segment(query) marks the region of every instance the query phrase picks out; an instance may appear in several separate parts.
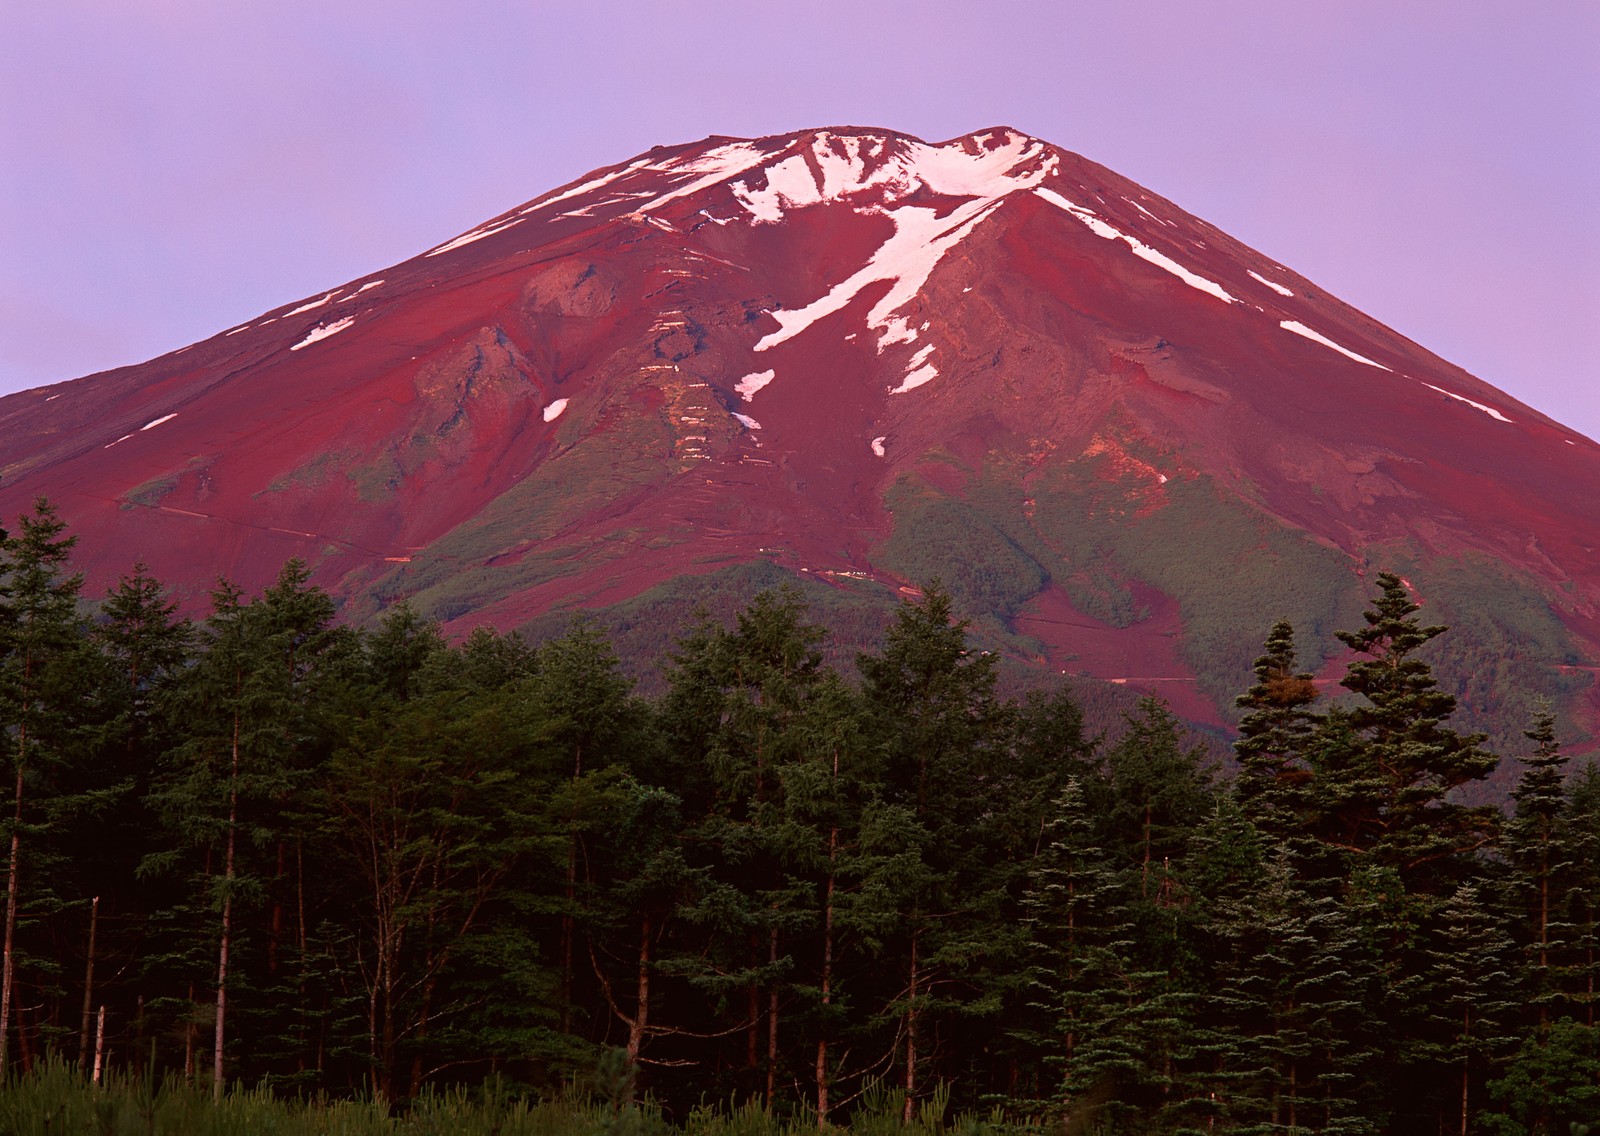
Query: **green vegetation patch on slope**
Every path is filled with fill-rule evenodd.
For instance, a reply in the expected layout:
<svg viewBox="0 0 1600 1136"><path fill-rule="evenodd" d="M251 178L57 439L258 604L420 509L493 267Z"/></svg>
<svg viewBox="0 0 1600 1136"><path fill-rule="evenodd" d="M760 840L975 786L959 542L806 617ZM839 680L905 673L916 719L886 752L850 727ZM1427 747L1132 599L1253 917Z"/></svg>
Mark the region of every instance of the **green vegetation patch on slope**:
<svg viewBox="0 0 1600 1136"><path fill-rule="evenodd" d="M1032 488L1035 505L1031 524L1062 556L1061 577L1100 582L1109 603L1126 606L1120 579L1132 578L1146 582L1177 602L1185 630L1179 654L1196 675L1202 690L1223 712L1230 712L1233 695L1245 686L1267 630L1278 619L1289 619L1297 629L1305 664L1314 667L1339 649L1333 633L1358 622L1363 598L1348 557L1223 494L1209 477L1172 477L1155 489L1146 478L1112 472L1109 458L1096 456L1047 471Z"/></svg>
<svg viewBox="0 0 1600 1136"><path fill-rule="evenodd" d="M1048 583L1049 574L1032 555L1005 531L1004 525L973 504L942 493L924 483L904 477L885 494L885 503L895 519L892 534L873 559L905 578L922 581L938 578L945 584L960 609L968 614L993 613L1007 619Z"/></svg>
<svg viewBox="0 0 1600 1136"><path fill-rule="evenodd" d="M536 543L551 539L562 527L583 516L593 516L620 497L660 476L660 463L652 454L664 448L659 437L653 451L648 437L625 439L603 434L553 456L487 504L479 513L440 537L407 564L384 577L368 590L377 608L407 596L422 609L448 620L478 609L519 589L574 570L553 565L574 555L570 547L548 554L530 551ZM514 554L519 571L495 571L494 558Z"/></svg>
<svg viewBox="0 0 1600 1136"><path fill-rule="evenodd" d="M763 559L723 568L701 575L675 577L630 599L612 605L582 610L581 614L606 631L628 671L641 679L647 692L659 688L658 668L676 647L677 641L703 617L720 626L726 625L760 593L786 585L798 587L808 607L808 619L826 626L830 633L824 652L829 664L853 673L855 653L877 646L899 600L889 588L867 581L851 581L847 587L832 586L790 571ZM539 642L562 635L579 611L571 608L548 612L517 628L530 641Z"/></svg>
<svg viewBox="0 0 1600 1136"><path fill-rule="evenodd" d="M1449 632L1432 640L1422 654L1433 667L1441 685L1460 700L1455 722L1459 729L1489 733L1488 748L1503 755L1526 753L1530 746L1521 733L1532 722L1539 699L1547 699L1558 709L1592 684L1592 675L1580 668L1586 661L1545 597L1486 557L1412 559L1397 551L1394 569L1410 582L1424 607L1419 616L1424 622L1446 625ZM1580 724L1569 712L1558 713L1559 731L1566 738L1584 737ZM1507 791L1516 770L1507 762L1497 779Z"/></svg>

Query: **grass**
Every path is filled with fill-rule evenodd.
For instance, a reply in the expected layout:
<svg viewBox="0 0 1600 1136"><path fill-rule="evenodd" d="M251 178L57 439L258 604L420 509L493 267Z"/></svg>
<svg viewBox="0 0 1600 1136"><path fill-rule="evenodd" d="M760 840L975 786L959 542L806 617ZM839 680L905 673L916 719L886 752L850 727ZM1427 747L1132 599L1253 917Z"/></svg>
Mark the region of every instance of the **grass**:
<svg viewBox="0 0 1600 1136"><path fill-rule="evenodd" d="M217 1102L207 1087L171 1076L159 1084L134 1075L114 1073L97 1087L65 1061L50 1058L29 1073L13 1077L0 1094L0 1134L80 1133L101 1136L514 1136L662 1136L796 1136L818 1132L815 1115L801 1106L768 1112L755 1102L700 1105L675 1124L650 1103L629 1106L575 1086L554 1099L512 1095L494 1081L474 1090L460 1087L431 1091L394 1109L372 1099L284 1099L263 1088L232 1087ZM920 1104L911 1125L902 1124L903 1095L888 1091L871 1092L850 1118L850 1126L832 1129L867 1136L931 1136L955 1133L970 1136L1011 1131L995 1114L985 1120L970 1114L946 1118L949 1091L942 1087Z"/></svg>

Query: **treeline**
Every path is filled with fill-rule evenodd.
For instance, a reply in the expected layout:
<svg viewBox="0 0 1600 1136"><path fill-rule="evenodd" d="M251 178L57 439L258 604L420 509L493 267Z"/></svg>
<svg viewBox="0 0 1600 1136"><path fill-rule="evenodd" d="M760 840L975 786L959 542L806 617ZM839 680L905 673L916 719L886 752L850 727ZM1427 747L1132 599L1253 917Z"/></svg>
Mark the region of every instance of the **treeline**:
<svg viewBox="0 0 1600 1136"><path fill-rule="evenodd" d="M0 735L6 755L4 968L0 976L0 1066L13 1076L57 1056L90 1077L179 1075L196 1084L263 1083L281 1093L407 1099L445 1085L508 1084L533 1095L596 1083L614 1100L646 1094L678 1118L703 1101L736 1100L843 1124L865 1100L901 1092L907 1116L936 1096L963 1110L1105 1132L1554 1132L1600 1118L1600 1032L1594 1019L1600 882L1600 777L1592 764L1571 778L1548 712L1531 722L1512 816L1456 803L1451 791L1488 775L1498 759L1447 724L1454 706L1416 653L1443 629L1422 625L1400 579L1381 575L1338 706L1321 706L1285 623L1273 627L1244 708L1236 777L1225 782L1158 699L1142 702L1118 738L1089 737L1067 691L1000 699L993 657L970 649L941 589L900 608L882 643L845 679L822 663L825 634L792 591L762 593L727 628L706 623L681 635L660 698L638 699L603 634L583 623L538 646L481 628L456 645L404 606L367 632L336 625L333 605L295 561L258 597L222 583L203 622L180 621L158 582L137 569L96 605L84 602L63 526L43 501L0 546Z"/></svg>

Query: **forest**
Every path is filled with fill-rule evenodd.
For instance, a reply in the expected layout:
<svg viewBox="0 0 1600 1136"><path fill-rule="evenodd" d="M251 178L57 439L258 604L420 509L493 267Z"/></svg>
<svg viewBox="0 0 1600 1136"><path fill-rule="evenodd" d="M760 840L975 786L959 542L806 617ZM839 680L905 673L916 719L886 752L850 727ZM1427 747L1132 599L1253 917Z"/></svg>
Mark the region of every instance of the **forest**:
<svg viewBox="0 0 1600 1136"><path fill-rule="evenodd" d="M167 1084L202 1097L346 1102L398 1119L439 1108L441 1100L595 1101L667 1128L714 1109L823 1127L965 1115L986 1130L1121 1133L1563 1133L1599 1121L1600 771L1565 755L1549 707L1532 716L1520 753L1497 755L1449 724L1456 701L1433 680L1428 644L1447 630L1426 624L1399 576L1378 573L1362 624L1339 635L1355 659L1340 687L1322 690L1297 663L1293 628L1269 610L1228 776L1159 699L1145 698L1115 732L1091 732L1067 687L1001 697L995 656L971 648L948 593L931 583L846 674L823 663L827 631L792 590L763 591L727 626L707 618L678 632L659 695L640 697L603 632L581 620L543 643L481 628L455 643L402 603L365 631L337 623L334 604L295 560L258 596L220 581L204 619L182 620L161 583L137 566L103 597L86 597L65 526L45 500L0 539L0 740L5 752L3 968L0 972L0 1100L55 1077L86 1084ZM1507 809L1462 804L1457 793L1504 761L1519 769Z"/></svg>

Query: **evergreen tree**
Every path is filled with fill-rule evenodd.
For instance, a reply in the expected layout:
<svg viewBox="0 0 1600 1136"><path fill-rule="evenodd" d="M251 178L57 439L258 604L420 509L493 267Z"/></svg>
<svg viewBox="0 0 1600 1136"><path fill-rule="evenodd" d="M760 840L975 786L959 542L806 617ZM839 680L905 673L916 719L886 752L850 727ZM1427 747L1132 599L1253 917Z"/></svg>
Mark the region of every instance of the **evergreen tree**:
<svg viewBox="0 0 1600 1136"><path fill-rule="evenodd" d="M1454 1090L1440 1110L1440 1127L1467 1136L1475 1112L1484 1108L1486 1078L1496 1059L1506 1053L1516 1041L1513 1020L1521 1000L1515 977L1512 942L1472 885L1463 885L1441 906L1436 925L1440 933L1431 954L1436 976L1436 991L1430 1000L1435 1027L1432 1039L1438 1059L1453 1076Z"/></svg>
<svg viewBox="0 0 1600 1136"><path fill-rule="evenodd" d="M224 1092L229 990L239 985L236 963L241 908L266 904L273 909L264 945L269 971L277 971L282 947L282 897L272 893L285 874L293 801L316 759L312 743L320 725L317 693L343 637L332 629L332 601L310 584L303 564L291 560L257 603L245 603L240 590L224 582L213 595L214 610L202 629L203 656L171 693L171 711L183 719L185 739L171 752L150 796L174 838L170 846L146 858L143 871L159 873L186 866L194 885L208 900L216 916L212 1074L213 1093ZM270 847L276 859L260 854Z"/></svg>
<svg viewBox="0 0 1600 1136"><path fill-rule="evenodd" d="M1041 1017L1037 1024L1022 1030L1024 1039L1042 1053L1052 1081L1034 1086L1032 1098L1016 1102L1026 1109L1042 1098L1066 1121L1084 1127L1095 1121L1095 1112L1108 1098L1109 1082L1103 1078L1115 1067L1130 1067L1140 1049L1139 1038L1110 1035L1114 1018L1109 997L1118 961L1108 948L1118 930L1105 922L1121 901L1121 884L1108 854L1096 843L1095 826L1080 780L1072 776L1054 801L1043 831L1044 846L1029 867L1027 890L1022 901L1029 937L1028 979L1033 997L1028 1005ZM1087 1044L1094 1058L1086 1061L1083 1051Z"/></svg>
<svg viewBox="0 0 1600 1136"><path fill-rule="evenodd" d="M1557 962L1566 951L1571 926L1561 917L1560 902L1563 886L1577 868L1563 838L1561 822L1565 804L1563 769L1568 764L1555 735L1554 716L1547 703L1539 707L1533 727L1524 734L1534 745L1533 752L1521 758L1524 770L1513 795L1515 813L1506 827L1501 849L1509 870L1505 888L1514 936L1525 954L1522 970L1528 979L1527 1000L1541 1027L1547 1026L1561 998Z"/></svg>
<svg viewBox="0 0 1600 1136"><path fill-rule="evenodd" d="M1561 978L1572 1017L1590 1027L1600 1028L1600 765L1592 761L1583 768L1568 787L1560 829L1562 844L1567 848L1573 868L1562 890L1561 918L1570 929L1570 943L1564 954Z"/></svg>
<svg viewBox="0 0 1600 1136"><path fill-rule="evenodd" d="M1420 625L1414 616L1419 609L1400 577L1388 572L1378 575L1379 595L1364 616L1366 627L1356 632L1338 632L1340 640L1365 657L1352 664L1341 684L1364 699L1339 726L1349 726L1340 744L1356 743L1353 757L1339 773L1348 781L1351 767L1370 788L1363 796L1347 793L1330 816L1333 841L1397 870L1408 885L1432 895L1446 896L1473 874L1471 853L1490 844L1495 835L1495 809L1462 805L1450 799L1452 791L1490 775L1499 759L1480 748L1482 735L1460 735L1445 724L1455 708L1455 698L1439 689L1428 664L1414 654L1446 628ZM1318 775L1335 772L1325 766Z"/></svg>
<svg viewBox="0 0 1600 1136"><path fill-rule="evenodd" d="M1271 841L1293 841L1299 837L1308 814L1307 784L1311 776L1307 757L1317 718L1308 708L1318 698L1311 674L1297 670L1293 631L1288 621L1278 621L1269 633L1264 654L1255 661L1256 683L1235 701L1245 711L1234 747L1239 766L1234 789L1247 816Z"/></svg>
<svg viewBox="0 0 1600 1136"><path fill-rule="evenodd" d="M863 816L863 849L876 859L868 883L896 911L905 977L883 1006L884 1021L894 1021L905 1118L908 1124L927 1082L923 1079L933 1027L944 1021L965 1020L970 1025L997 1014L1002 1003L986 987L985 974L1001 954L1021 950L1022 942L1001 919L1010 882L994 821L1004 812L991 777L1009 734L1009 712L995 696L995 658L968 651L964 621L954 621L950 597L935 581L926 588L921 602L900 604L881 653L858 656L864 702L885 771L881 798Z"/></svg>
<svg viewBox="0 0 1600 1136"><path fill-rule="evenodd" d="M0 965L0 1076L8 1069L9 1045L17 1014L17 991L24 954L20 938L27 921L55 911L64 899L49 886L49 865L56 856L50 845L67 817L83 804L64 789L69 767L85 751L91 717L92 681L98 670L76 607L83 577L70 572L69 556L76 538L65 534L65 526L47 500L40 498L33 512L20 517L18 535L7 540L1 550L0 575L5 591L0 597L0 736L14 792L3 828L8 843L2 961ZM27 916L20 909L24 890L29 898ZM27 1032L17 1029L26 1047Z"/></svg>
<svg viewBox="0 0 1600 1136"><path fill-rule="evenodd" d="M1125 732L1107 752L1106 765L1110 799L1104 816L1109 846L1123 861L1137 866L1139 895L1147 900L1159 900L1173 860L1182 855L1190 835L1212 808L1213 768L1201 744L1184 745L1178 720L1164 701L1154 695L1141 698L1136 711L1125 715Z"/></svg>

